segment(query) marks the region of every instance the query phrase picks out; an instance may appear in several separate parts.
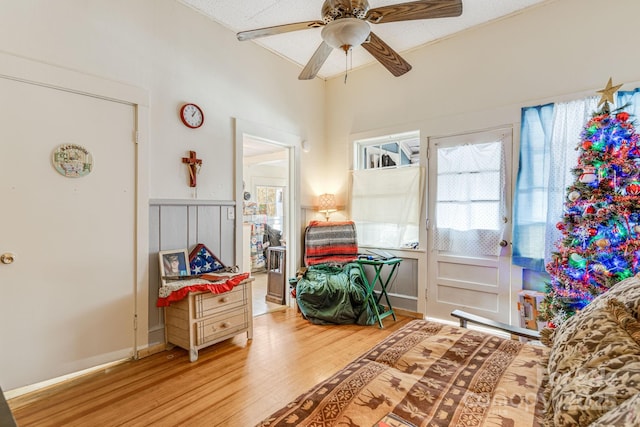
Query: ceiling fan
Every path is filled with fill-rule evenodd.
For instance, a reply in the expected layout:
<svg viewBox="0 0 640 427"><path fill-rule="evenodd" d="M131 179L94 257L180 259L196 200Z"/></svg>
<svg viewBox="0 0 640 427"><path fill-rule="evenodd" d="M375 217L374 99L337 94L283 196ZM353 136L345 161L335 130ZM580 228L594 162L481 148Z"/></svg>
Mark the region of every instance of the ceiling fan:
<svg viewBox="0 0 640 427"><path fill-rule="evenodd" d="M371 9L367 0L325 0L321 8L322 20L317 20L287 24L239 32L236 37L241 41L306 29L323 27L321 34L323 40L299 76L299 80L309 80L314 78L334 48L341 48L347 53L352 47L361 45L375 58L396 77L402 75L411 70L411 65L383 41L371 31L369 24L378 24L392 22L461 16L462 12L462 0L424 0L379 7Z"/></svg>

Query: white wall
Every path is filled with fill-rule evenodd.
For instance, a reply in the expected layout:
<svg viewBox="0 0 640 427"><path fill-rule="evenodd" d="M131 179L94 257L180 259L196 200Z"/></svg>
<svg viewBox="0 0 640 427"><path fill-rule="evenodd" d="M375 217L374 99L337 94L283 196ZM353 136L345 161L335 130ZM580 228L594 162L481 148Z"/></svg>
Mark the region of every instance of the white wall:
<svg viewBox="0 0 640 427"><path fill-rule="evenodd" d="M198 199L232 200L235 196L233 185L234 158L232 118L237 118L300 136L318 148L324 139L324 82L318 79L310 82L298 81L299 68L251 42L239 42L232 32L174 0L55 0L0 0L0 50L133 85L147 90L150 95L149 198L191 198L192 192L188 185L187 168L180 162L189 150L195 150L203 165L198 180ZM201 129L191 130L182 125L178 117L179 107L185 102L195 102L204 109L205 123ZM302 165L310 160L313 152L302 155ZM316 159L321 152L316 149Z"/></svg>

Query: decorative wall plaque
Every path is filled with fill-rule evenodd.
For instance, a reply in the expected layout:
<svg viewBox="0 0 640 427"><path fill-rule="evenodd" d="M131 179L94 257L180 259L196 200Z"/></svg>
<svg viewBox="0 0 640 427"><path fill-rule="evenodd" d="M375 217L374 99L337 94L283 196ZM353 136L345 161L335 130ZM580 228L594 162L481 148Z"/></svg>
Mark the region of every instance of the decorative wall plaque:
<svg viewBox="0 0 640 427"><path fill-rule="evenodd" d="M82 146L74 144L62 144L54 150L52 159L55 169L61 174L67 177L74 177L72 178L82 177L90 173L92 169L93 161L91 153Z"/></svg>

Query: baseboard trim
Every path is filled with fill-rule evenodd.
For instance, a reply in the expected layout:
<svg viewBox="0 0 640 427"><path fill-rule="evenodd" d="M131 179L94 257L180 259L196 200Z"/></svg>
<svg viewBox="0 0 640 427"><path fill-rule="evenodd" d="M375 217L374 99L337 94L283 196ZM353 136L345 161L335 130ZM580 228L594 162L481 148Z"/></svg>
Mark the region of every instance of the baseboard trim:
<svg viewBox="0 0 640 427"><path fill-rule="evenodd" d="M124 363L132 360L131 358L127 358L83 370L41 382L11 390L4 392L6 398L12 410L19 408L31 402L35 399L40 399L47 394L59 390L59 386L72 382L84 376L108 369L110 367Z"/></svg>
<svg viewBox="0 0 640 427"><path fill-rule="evenodd" d="M395 314L413 318L422 319L424 319L424 315L421 313L399 308L394 307L393 310Z"/></svg>
<svg viewBox="0 0 640 427"><path fill-rule="evenodd" d="M158 343L160 344L155 344L140 350L137 353L138 358L144 358L161 352L166 350L167 349L166 344L162 343Z"/></svg>

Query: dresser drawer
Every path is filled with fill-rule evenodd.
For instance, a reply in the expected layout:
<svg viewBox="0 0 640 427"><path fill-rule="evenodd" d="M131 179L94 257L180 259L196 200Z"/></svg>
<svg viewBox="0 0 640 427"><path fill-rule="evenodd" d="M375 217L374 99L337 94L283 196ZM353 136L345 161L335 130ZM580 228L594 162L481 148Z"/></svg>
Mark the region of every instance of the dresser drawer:
<svg viewBox="0 0 640 427"><path fill-rule="evenodd" d="M232 335L234 332L242 330L248 326L248 312L245 306L240 308L226 312L212 318L203 320L195 323L196 337L196 345L200 346L208 342L216 340L223 337Z"/></svg>
<svg viewBox="0 0 640 427"><path fill-rule="evenodd" d="M222 311L231 310L235 308L242 307L246 302L246 286L244 285L239 285L230 291L222 294L203 293L195 295L194 302L194 317L197 319L212 315Z"/></svg>

